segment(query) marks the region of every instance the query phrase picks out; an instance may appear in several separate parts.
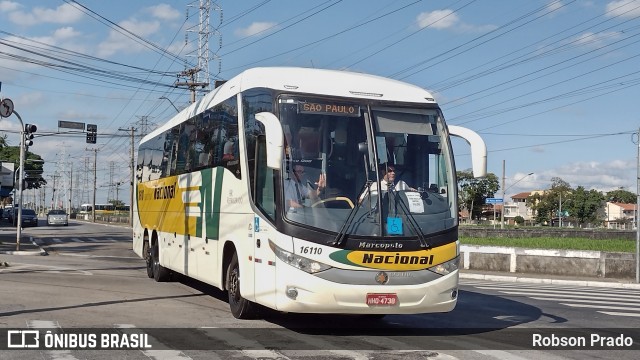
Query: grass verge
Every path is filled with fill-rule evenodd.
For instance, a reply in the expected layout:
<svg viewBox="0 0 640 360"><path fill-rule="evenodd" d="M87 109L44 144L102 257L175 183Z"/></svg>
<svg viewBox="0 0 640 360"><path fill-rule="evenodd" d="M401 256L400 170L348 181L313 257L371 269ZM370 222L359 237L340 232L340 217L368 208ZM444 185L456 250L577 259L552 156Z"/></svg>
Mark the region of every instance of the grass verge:
<svg viewBox="0 0 640 360"><path fill-rule="evenodd" d="M513 247L543 249L574 250L585 250L609 252L623 252L634 253L636 248L636 240L619 239L599 240L580 238L558 238L546 237L524 238L473 238L460 236L460 242L464 245L495 246Z"/></svg>

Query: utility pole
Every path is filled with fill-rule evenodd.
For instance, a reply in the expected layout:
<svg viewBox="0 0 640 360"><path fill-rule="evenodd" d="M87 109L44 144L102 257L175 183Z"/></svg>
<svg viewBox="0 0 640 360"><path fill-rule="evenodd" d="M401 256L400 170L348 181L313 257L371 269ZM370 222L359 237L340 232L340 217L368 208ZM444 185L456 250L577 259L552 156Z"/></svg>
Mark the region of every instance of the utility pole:
<svg viewBox="0 0 640 360"><path fill-rule="evenodd" d="M52 198L51 207L52 209L57 208L56 193L56 180L59 176L57 172L56 172L52 175L53 179Z"/></svg>
<svg viewBox="0 0 640 360"><path fill-rule="evenodd" d="M637 134L638 147L637 162L637 193L636 216L636 252L635 256L636 260L636 283L640 283L640 225L639 227L640 217L639 213L640 211L640 127Z"/></svg>
<svg viewBox="0 0 640 360"><path fill-rule="evenodd" d="M502 165L502 187L501 185L502 191L502 201L501 220L501 224L500 228L504 230L504 221L505 203L506 205L505 196L505 160L503 160Z"/></svg>
<svg viewBox="0 0 640 360"><path fill-rule="evenodd" d="M562 228L562 194L560 190L559 195L559 209L558 213L559 223L559 228Z"/></svg>
<svg viewBox="0 0 640 360"><path fill-rule="evenodd" d="M83 174L84 172L83 187L83 192L82 196L81 203L89 203L89 195L88 191L89 185L89 158L85 156L84 161L84 169ZM86 195L86 201L85 198L85 193Z"/></svg>
<svg viewBox="0 0 640 360"><path fill-rule="evenodd" d="M118 129L121 131L130 131L131 144L130 155L130 191L129 218L129 222L130 226L133 226L133 216L134 194L135 167L134 163L135 149L135 134L136 128L132 127L128 129Z"/></svg>
<svg viewBox="0 0 640 360"><path fill-rule="evenodd" d="M73 179L73 165L72 163L68 164L70 165L70 185L68 197L68 208L67 213L70 214L71 214L72 206L72 199Z"/></svg>
<svg viewBox="0 0 640 360"><path fill-rule="evenodd" d="M196 74L201 70L194 67L194 69L189 69L181 72L178 76L187 77L190 79L184 82L177 82L173 85L176 87L180 87L181 86L186 87L190 90L191 94L190 101L191 103L195 103L196 99L196 90L199 86L201 88L205 88L210 84L207 82L197 82L195 78Z"/></svg>
<svg viewBox="0 0 640 360"><path fill-rule="evenodd" d="M93 192L92 211L92 222L96 222L95 208L96 200L97 178L97 152L99 151L97 148L93 149L86 148L85 150L88 151L93 151L94 153L94 159L93 176L94 174L93 181Z"/></svg>
<svg viewBox="0 0 640 360"><path fill-rule="evenodd" d="M108 204L112 199L113 201L113 190L112 190L115 184L114 183L114 178L115 164L112 160L109 165L109 184L107 200Z"/></svg>

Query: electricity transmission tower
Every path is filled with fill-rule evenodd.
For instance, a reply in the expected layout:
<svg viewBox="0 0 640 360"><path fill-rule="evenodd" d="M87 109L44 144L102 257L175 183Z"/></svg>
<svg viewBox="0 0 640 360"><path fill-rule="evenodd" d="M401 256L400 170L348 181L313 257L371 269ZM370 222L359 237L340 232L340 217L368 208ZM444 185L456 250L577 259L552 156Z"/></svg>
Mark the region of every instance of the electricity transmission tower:
<svg viewBox="0 0 640 360"><path fill-rule="evenodd" d="M197 68L186 69L177 76L187 78L184 82L176 81L175 87L186 87L191 91L191 103L196 102L196 90L199 89L206 91L210 91L211 77L209 63L212 58L218 60L218 74L221 70L221 63L217 53L221 47L222 43L222 37L218 30L223 18L222 8L214 2L210 0L199 0L191 3L187 7L197 7L199 11L199 21L198 25L187 31L197 33L198 41L197 49L186 56L191 57L197 57ZM218 45L215 53L210 52L209 41L212 34L217 34L219 38ZM214 29L210 23L210 15L212 10L219 12L219 23ZM188 43L188 33L185 37L185 42Z"/></svg>

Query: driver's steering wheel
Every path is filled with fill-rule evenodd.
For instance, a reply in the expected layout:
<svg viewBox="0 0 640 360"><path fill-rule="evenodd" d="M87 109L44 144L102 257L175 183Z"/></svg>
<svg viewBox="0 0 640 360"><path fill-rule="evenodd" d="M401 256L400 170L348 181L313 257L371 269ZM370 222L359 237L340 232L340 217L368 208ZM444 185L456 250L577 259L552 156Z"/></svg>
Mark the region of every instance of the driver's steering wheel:
<svg viewBox="0 0 640 360"><path fill-rule="evenodd" d="M348 197L339 196L337 197L333 197L325 199L318 201L311 205L311 207L315 207L324 203L334 201L342 201L346 202L349 206L350 208L354 208L354 204L353 203Z"/></svg>

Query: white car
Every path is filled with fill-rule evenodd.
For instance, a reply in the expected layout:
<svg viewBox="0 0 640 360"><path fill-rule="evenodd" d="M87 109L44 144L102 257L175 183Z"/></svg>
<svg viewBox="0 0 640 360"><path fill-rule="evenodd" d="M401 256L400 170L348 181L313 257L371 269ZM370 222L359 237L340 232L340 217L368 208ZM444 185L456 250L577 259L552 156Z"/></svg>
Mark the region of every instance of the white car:
<svg viewBox="0 0 640 360"><path fill-rule="evenodd" d="M53 209L55 210L50 210L47 215L47 225L61 225L68 226L68 216L66 212L64 210L60 209Z"/></svg>

